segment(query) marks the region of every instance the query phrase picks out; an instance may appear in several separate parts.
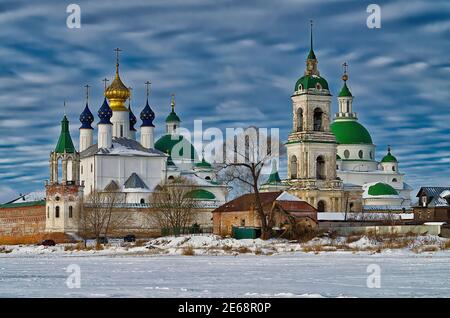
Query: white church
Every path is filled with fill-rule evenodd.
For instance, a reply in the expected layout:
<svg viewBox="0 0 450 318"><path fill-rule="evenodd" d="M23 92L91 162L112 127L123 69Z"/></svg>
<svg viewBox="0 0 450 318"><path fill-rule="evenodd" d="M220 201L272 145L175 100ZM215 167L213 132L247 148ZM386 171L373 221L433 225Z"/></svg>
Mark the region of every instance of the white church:
<svg viewBox="0 0 450 318"><path fill-rule="evenodd" d="M320 73L318 67L318 60L313 49L313 38L311 29L311 42L304 75L297 80L292 97L292 130L286 143L287 151L287 179L281 180L275 162L273 162L272 171L268 179L261 187L261 191L286 190L306 201L321 212L405 211L411 208L410 193L413 189L404 181L404 174L400 171L397 159L392 155L390 146L380 161L376 160L375 145L368 130L358 122L357 114L353 110L353 96L348 86L347 64L344 62L343 86L337 97L338 110L332 122L331 117L332 95L326 80Z"/></svg>
<svg viewBox="0 0 450 318"><path fill-rule="evenodd" d="M69 122L65 114L61 123L61 131L57 145L50 155L50 179L46 184L46 232L77 232L79 224L77 205L81 199L94 191L113 189L122 193L126 201L120 206L124 210L136 211L140 208L146 208L150 205L149 198L157 185L168 180L181 176L189 180L195 186L192 195L203 209L200 224L206 226L212 225L210 211L226 202L229 187L217 181L217 168L206 161L204 157L200 159L193 145L184 137L176 133L181 121L175 111L175 99L173 94L171 101L171 111L165 121L166 133L155 142L154 129L155 114L149 104L149 89L147 81L147 101L140 114L141 123L139 134L135 127L137 120L131 109L130 96L130 89L125 86L119 75L119 62L117 56L115 78L107 88L105 79L104 101L98 111L97 134L97 143L94 142L94 129L92 125L95 120L87 102L80 116L81 127L79 129L79 151L75 149L69 130Z"/></svg>

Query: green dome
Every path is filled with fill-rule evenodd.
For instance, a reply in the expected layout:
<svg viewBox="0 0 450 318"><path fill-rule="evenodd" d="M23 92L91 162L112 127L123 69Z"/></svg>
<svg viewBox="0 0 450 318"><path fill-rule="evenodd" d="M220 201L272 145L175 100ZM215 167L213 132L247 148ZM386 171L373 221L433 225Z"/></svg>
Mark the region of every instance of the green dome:
<svg viewBox="0 0 450 318"><path fill-rule="evenodd" d="M341 90L338 96L339 97L352 97L352 95L347 85L346 86L346 82L344 82L344 85Z"/></svg>
<svg viewBox="0 0 450 318"><path fill-rule="evenodd" d="M202 189L195 189L186 194L187 197L195 199L204 200L212 200L216 199L215 195L212 193L206 190Z"/></svg>
<svg viewBox="0 0 450 318"><path fill-rule="evenodd" d="M177 115L174 111L170 111L172 112L167 116L165 121L166 123L171 122L181 122L180 118Z"/></svg>
<svg viewBox="0 0 450 318"><path fill-rule="evenodd" d="M195 167L202 168L212 168L212 165L209 163L203 158L202 157L202 161L195 164Z"/></svg>
<svg viewBox="0 0 450 318"><path fill-rule="evenodd" d="M331 125L331 129L336 138L338 144L372 144L372 139L369 133L366 128L355 120L335 120Z"/></svg>
<svg viewBox="0 0 450 318"><path fill-rule="evenodd" d="M383 163L394 162L398 162L396 158L396 157L391 154L390 150L389 149L387 155L384 156L381 161Z"/></svg>
<svg viewBox="0 0 450 318"><path fill-rule="evenodd" d="M376 184L369 186L368 193L368 194L373 196L392 195L398 195L398 192L391 186L387 184L383 183L376 183Z"/></svg>
<svg viewBox="0 0 450 318"><path fill-rule="evenodd" d="M193 145L182 136L181 135L173 139L172 140L172 135L168 134L167 134L159 138L155 143L155 148L167 154L172 157L172 148L181 141L183 143L183 147L180 150L180 151L179 155L184 158L186 159L190 159L194 160L197 158L197 154ZM185 158L183 155L183 148L185 148L186 147L190 147L190 158Z"/></svg>
<svg viewBox="0 0 450 318"><path fill-rule="evenodd" d="M294 91L298 91L299 90L299 86L302 85L304 89L316 88L317 83L321 85L322 89L327 89L328 91L328 85L327 81L323 78L319 76L315 75L305 75L298 80L295 85Z"/></svg>

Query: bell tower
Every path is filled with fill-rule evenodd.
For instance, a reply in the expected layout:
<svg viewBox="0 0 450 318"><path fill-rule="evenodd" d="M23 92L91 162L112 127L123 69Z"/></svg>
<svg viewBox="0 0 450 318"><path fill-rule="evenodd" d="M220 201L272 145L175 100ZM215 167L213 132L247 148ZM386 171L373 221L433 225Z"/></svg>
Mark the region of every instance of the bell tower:
<svg viewBox="0 0 450 318"><path fill-rule="evenodd" d="M318 62L313 47L312 21L311 23L310 42L310 50L306 60L306 69L303 76L297 81L291 98L292 104L293 128L286 144L288 160L287 174L287 182L295 194L320 210L327 211L340 211L342 202L342 184L336 175L336 139L330 128L330 119L332 95L330 93L327 81L319 75Z"/></svg>
<svg viewBox="0 0 450 318"><path fill-rule="evenodd" d="M70 135L69 126L69 122L65 114L61 122L61 133L57 144L54 150L50 154L50 180L46 182L46 232L77 232L79 224L79 204L83 194L84 185L80 183L80 154L75 149Z"/></svg>

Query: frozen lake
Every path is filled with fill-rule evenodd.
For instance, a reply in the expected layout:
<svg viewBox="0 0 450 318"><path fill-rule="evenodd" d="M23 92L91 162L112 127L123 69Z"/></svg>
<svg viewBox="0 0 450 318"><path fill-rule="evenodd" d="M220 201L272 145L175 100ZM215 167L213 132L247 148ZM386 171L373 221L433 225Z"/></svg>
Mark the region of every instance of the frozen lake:
<svg viewBox="0 0 450 318"><path fill-rule="evenodd" d="M75 256L53 255L24 256L4 255L0 256L0 297L312 297L316 296L337 297L450 297L450 253L446 252L417 254L399 251L372 255L345 253L323 253L319 255L300 253L266 256L244 255L236 256ZM69 289L66 284L67 277L66 268L71 264L77 264L81 270L81 288ZM367 266L371 264L378 264L381 270L381 288L368 288L366 282L368 275Z"/></svg>

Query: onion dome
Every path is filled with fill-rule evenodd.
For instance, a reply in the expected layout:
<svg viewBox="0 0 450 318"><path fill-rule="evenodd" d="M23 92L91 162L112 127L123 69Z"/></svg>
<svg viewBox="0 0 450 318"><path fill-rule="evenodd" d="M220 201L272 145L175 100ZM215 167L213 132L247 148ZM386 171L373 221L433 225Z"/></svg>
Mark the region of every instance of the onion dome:
<svg viewBox="0 0 450 318"><path fill-rule="evenodd" d="M105 91L105 97L107 97L110 103L112 111L126 111L128 110L124 104L126 100L130 97L130 91L124 84L121 80L119 74L119 59L118 54L120 51L120 49L115 49L117 54L116 63L116 70L115 77L111 84Z"/></svg>
<svg viewBox="0 0 450 318"><path fill-rule="evenodd" d="M194 147L187 139L180 135L176 136L170 134L166 134L161 137L155 142L154 148L175 158L180 157L184 159L198 160L198 156L196 151ZM172 154L172 150L175 145L178 145L176 149L179 149L179 153ZM184 153L183 149L189 150L189 153Z"/></svg>
<svg viewBox="0 0 450 318"><path fill-rule="evenodd" d="M391 154L391 149L389 145L388 148L388 153L382 158L381 162L384 163L393 162L397 163L398 162L396 158L396 157Z"/></svg>
<svg viewBox="0 0 450 318"><path fill-rule="evenodd" d="M87 102L85 108L83 111L80 115L79 119L82 125L81 125L80 129L93 129L91 125L94 121L94 117L88 106L88 104Z"/></svg>
<svg viewBox="0 0 450 318"><path fill-rule="evenodd" d="M362 125L355 120L336 120L330 126L331 130L335 136L338 144L373 144L371 136L367 129Z"/></svg>
<svg viewBox="0 0 450 318"><path fill-rule="evenodd" d="M140 115L140 119L142 120L142 123L141 127L154 127L153 121L155 118L155 114L149 105L148 100L148 98L146 104Z"/></svg>
<svg viewBox="0 0 450 318"><path fill-rule="evenodd" d="M391 186L388 184L379 182L369 186L367 191L368 195L375 196L390 196L394 195L395 196L399 195L397 191Z"/></svg>
<svg viewBox="0 0 450 318"><path fill-rule="evenodd" d="M108 104L108 103L105 97L103 103L98 112L98 116L100 119L99 124L112 124L110 120L112 116L112 110Z"/></svg>
<svg viewBox="0 0 450 318"><path fill-rule="evenodd" d="M75 148L72 141L70 134L69 126L69 122L66 116L65 114L61 122L61 132L59 137L58 142L55 148L55 152L58 153L75 153Z"/></svg>
<svg viewBox="0 0 450 318"><path fill-rule="evenodd" d="M173 122L181 122L180 118L178 116L175 112L174 110L175 106L175 98L174 94L172 94L171 105L171 113L167 116L165 121L166 123Z"/></svg>
<svg viewBox="0 0 450 318"><path fill-rule="evenodd" d="M137 122L136 116L133 113L131 109L131 105L130 104L128 108L129 112L129 123L130 131L136 131L135 127L134 126Z"/></svg>

